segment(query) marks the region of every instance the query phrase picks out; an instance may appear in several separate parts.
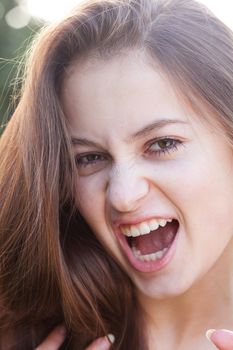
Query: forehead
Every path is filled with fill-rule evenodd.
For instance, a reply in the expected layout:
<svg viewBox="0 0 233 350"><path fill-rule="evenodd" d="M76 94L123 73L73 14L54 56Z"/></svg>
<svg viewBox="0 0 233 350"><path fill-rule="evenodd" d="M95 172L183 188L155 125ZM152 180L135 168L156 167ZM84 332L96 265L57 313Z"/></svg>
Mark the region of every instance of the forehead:
<svg viewBox="0 0 233 350"><path fill-rule="evenodd" d="M77 60L70 66L65 77L62 92L62 101L71 129L75 133L90 134L98 137L102 137L104 133L112 136L121 134L125 138L129 130L133 133L144 126L147 123L151 123L158 119L178 119L191 122L194 114L192 109L188 106L177 92L175 85L170 82L163 72L154 65L151 62L145 55L140 52L132 52L127 54L117 56L107 60L92 58Z"/></svg>
<svg viewBox="0 0 233 350"><path fill-rule="evenodd" d="M155 70L143 56L137 53L130 54L116 57L107 61L95 59L77 61L72 64L65 78L63 86L62 99L64 106L70 121L80 119L90 119L119 120L121 116L121 121L129 121L133 117L140 116L142 120L149 114L153 119L155 113L160 114L163 112L171 116L174 109L174 104L179 105L172 87L163 75L161 71ZM173 105L169 108L168 98Z"/></svg>

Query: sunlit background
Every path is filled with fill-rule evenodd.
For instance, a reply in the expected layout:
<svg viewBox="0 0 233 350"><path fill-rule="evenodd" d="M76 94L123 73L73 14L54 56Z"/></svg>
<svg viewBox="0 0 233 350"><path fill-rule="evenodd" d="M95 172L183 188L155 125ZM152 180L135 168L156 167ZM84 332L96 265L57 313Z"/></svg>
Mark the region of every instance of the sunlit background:
<svg viewBox="0 0 233 350"><path fill-rule="evenodd" d="M82 0L19 0L15 0L16 6L9 11L5 15L6 20L9 25L15 28L21 28L29 23L32 16L33 17L42 20L46 22L51 22L56 20L63 16L71 9ZM217 16L229 26L233 29L233 16L232 12L233 8L232 0L201 0L201 2L208 6ZM0 18L4 16L4 8L0 0Z"/></svg>
<svg viewBox="0 0 233 350"><path fill-rule="evenodd" d="M86 0L0 0L0 135L2 130L1 125L5 125L4 121L9 119L15 107L14 100L13 86L17 80L17 69L23 60L28 47L31 41L40 28L45 23L53 22L63 17L76 5ZM233 29L233 0L198 0L206 5L226 24Z"/></svg>
<svg viewBox="0 0 233 350"><path fill-rule="evenodd" d="M80 1L76 0L67 0L63 1L51 0L25 0L24 3L28 11L32 16L39 17L47 21L53 21L64 15L64 13L68 11L73 7ZM233 13L232 15L233 5L231 4L232 0L202 0L200 1L206 5L228 25L233 27Z"/></svg>

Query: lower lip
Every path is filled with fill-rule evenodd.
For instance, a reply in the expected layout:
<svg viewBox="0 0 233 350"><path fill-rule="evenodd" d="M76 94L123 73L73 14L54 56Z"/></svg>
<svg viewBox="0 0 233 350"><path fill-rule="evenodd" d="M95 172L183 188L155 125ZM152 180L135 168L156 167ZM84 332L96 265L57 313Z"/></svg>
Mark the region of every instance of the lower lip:
<svg viewBox="0 0 233 350"><path fill-rule="evenodd" d="M121 246L125 254L133 268L140 272L157 272L164 268L169 264L173 257L175 253L179 234L179 227L178 230L174 239L172 243L162 258L154 261L145 262L141 261L135 257L133 253L126 240L126 237L121 233L117 233L118 238Z"/></svg>

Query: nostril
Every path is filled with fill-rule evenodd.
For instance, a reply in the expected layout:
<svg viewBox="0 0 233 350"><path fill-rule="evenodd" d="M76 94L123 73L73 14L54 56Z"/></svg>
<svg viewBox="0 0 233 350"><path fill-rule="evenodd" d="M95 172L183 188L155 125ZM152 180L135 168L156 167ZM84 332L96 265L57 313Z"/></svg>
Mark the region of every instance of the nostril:
<svg viewBox="0 0 233 350"><path fill-rule="evenodd" d="M109 188L109 192L108 194L110 203L113 208L120 212L130 212L136 210L141 202L147 195L149 191L149 185L143 180L137 181L134 179L128 182L126 178L125 180L115 182L110 184Z"/></svg>

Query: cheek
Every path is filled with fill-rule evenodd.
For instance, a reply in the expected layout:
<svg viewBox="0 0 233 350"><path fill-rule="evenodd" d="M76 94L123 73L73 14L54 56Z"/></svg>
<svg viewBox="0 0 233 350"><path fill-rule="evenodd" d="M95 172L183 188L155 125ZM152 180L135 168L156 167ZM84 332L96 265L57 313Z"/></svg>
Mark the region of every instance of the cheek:
<svg viewBox="0 0 233 350"><path fill-rule="evenodd" d="M181 206L183 202L190 202L191 205L195 198L196 204L198 201L200 205L204 202L211 202L211 199L222 201L228 200L232 197L228 194L233 194L233 172L232 159L227 152L227 154L214 155L214 150L210 154L199 151L192 150L183 158L161 164L163 166L158 167L154 177L155 181L160 185L164 192L171 196L174 202L180 202ZM220 158L222 162L218 162Z"/></svg>
<svg viewBox="0 0 233 350"><path fill-rule="evenodd" d="M161 167L157 172L157 176L154 175L155 183L160 184L160 187L163 192L175 206L183 219L185 224L190 226L189 229L197 228L205 231L216 230L216 226L221 227L228 225L229 229L232 225L233 217L233 173L230 158L224 159L224 155L217 157L223 160L220 164L214 156L210 157L203 155L193 153L192 157L178 160L174 163L170 162L165 166Z"/></svg>
<svg viewBox="0 0 233 350"><path fill-rule="evenodd" d="M87 222L91 227L96 226L99 222L103 222L104 210L104 190L103 181L97 177L82 177L77 180L76 189L76 204L81 214Z"/></svg>
<svg viewBox="0 0 233 350"><path fill-rule="evenodd" d="M76 200L77 206L82 216L89 226L96 237L101 243L105 247L106 251L117 261L121 263L122 259L119 249L116 249L117 245L116 238L110 233L111 231L107 223L107 219L105 209L105 194L104 190L98 187L94 186L87 186L87 181L82 181L79 185L77 189L77 193Z"/></svg>
<svg viewBox="0 0 233 350"><path fill-rule="evenodd" d="M76 186L76 202L77 206L82 214L86 213L85 214L85 216L92 214L94 214L100 210L100 207L103 200L104 191L104 187L103 180L97 176L95 175L93 176L80 177L77 181Z"/></svg>
<svg viewBox="0 0 233 350"><path fill-rule="evenodd" d="M174 200L183 217L187 232L189 233L187 239L192 242L195 246L200 248L207 247L211 244L212 250L211 254L224 248L232 237L233 233L233 175L229 168L229 161L222 164L210 159L203 162L195 162L183 172L184 175L176 179L176 184L179 180L179 186L173 189L175 195Z"/></svg>

